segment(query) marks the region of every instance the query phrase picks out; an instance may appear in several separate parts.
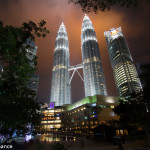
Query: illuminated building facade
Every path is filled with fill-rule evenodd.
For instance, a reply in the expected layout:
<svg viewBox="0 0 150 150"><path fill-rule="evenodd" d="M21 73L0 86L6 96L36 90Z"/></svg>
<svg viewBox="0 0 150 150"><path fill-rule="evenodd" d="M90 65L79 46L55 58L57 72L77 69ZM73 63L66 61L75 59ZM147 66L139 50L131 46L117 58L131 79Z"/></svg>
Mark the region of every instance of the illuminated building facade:
<svg viewBox="0 0 150 150"><path fill-rule="evenodd" d="M88 132L89 128L92 132L92 129L101 124L104 123L109 125L110 124L112 120L119 120L119 116L115 115L112 109L119 104L118 103L119 98L117 97L108 96L100 95L94 95L96 96L92 96L86 97L80 100L73 104L67 105L62 106L64 107L57 106L54 108L42 108L41 114L42 113L41 129L43 132L56 131L67 131L75 133L84 133Z"/></svg>
<svg viewBox="0 0 150 150"><path fill-rule="evenodd" d="M114 120L119 120L119 116L118 116L114 113L112 109L116 106L118 105L118 97L107 96L101 95L94 95L96 96L92 96L86 97L77 102L73 104L68 106L67 113L68 117L67 118L68 121L66 121L67 123L65 129L67 128L67 130L73 130L77 133L88 133L88 131L89 129L92 133L92 129L103 123L110 125L111 121ZM63 120L62 121L63 123Z"/></svg>
<svg viewBox="0 0 150 150"><path fill-rule="evenodd" d="M103 70L100 56L99 47L94 29L92 23L87 15L86 14L83 20L81 34L81 38L82 58L83 68L84 80L85 96L92 96L97 94L98 95L107 95L106 85L105 82Z"/></svg>
<svg viewBox="0 0 150 150"><path fill-rule="evenodd" d="M132 57L130 53L130 51L127 44L121 29L121 27L115 29L114 28L110 29L110 31L103 32L106 38L106 41L110 58L111 63L113 70L115 80L119 96L126 96L134 92L138 92L142 90L142 88L135 66L134 66Z"/></svg>
<svg viewBox="0 0 150 150"><path fill-rule="evenodd" d="M60 106L56 106L56 107L51 109L47 108L43 108L41 112L42 116L41 125L41 130L45 132L54 131L59 131L57 130L61 128L61 119L62 107Z"/></svg>
<svg viewBox="0 0 150 150"><path fill-rule="evenodd" d="M52 75L51 92L51 96L50 100L51 102L55 102L55 106L61 106L65 104L69 104L71 103L70 94L70 83L69 85L70 75L68 70L69 62L69 45L67 33L66 29L63 23L62 23L58 31L57 38L56 36L55 48L53 58L53 64Z"/></svg>

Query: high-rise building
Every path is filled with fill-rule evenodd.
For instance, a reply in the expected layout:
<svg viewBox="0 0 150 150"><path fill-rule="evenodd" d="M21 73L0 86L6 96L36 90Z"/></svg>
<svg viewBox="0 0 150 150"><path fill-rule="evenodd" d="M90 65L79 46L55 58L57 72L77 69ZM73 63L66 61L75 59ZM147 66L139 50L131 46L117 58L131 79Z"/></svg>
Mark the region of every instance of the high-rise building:
<svg viewBox="0 0 150 150"><path fill-rule="evenodd" d="M26 55L29 60L34 60L32 59L36 58L37 52L37 47L34 42L29 39L27 39L26 45L27 49L26 47L26 53L27 51ZM32 90L36 92L38 91L39 76L39 75L35 73L32 75L31 76L28 82L27 83L27 87ZM29 64L33 67L35 67L35 64L32 62Z"/></svg>
<svg viewBox="0 0 150 150"><path fill-rule="evenodd" d="M26 46L26 53L27 51L26 55L29 60L32 60L36 57L37 53L37 47L34 42L29 39L27 39ZM29 64L33 67L35 67L35 64L31 63Z"/></svg>
<svg viewBox="0 0 150 150"><path fill-rule="evenodd" d="M107 93L105 81L102 65L100 56L99 47L94 29L92 23L87 15L85 15L83 20L81 34L81 40L82 56L83 68L84 80L85 94L86 98L88 96L92 96L97 94L100 95L107 95Z"/></svg>
<svg viewBox="0 0 150 150"><path fill-rule="evenodd" d="M68 69L69 64L70 66L69 59L69 45L67 33L66 29L64 25L64 23L62 23L58 31L57 37L56 38L54 54L53 59L52 79L51 88L51 96L50 100L51 102L55 102L55 106L61 106L65 104L69 104L71 103L70 94L70 86L69 82L70 76Z"/></svg>
<svg viewBox="0 0 150 150"><path fill-rule="evenodd" d="M141 83L138 76L135 66L134 66L132 57L130 53L130 51L127 44L121 29L121 27L115 29L114 28L110 29L110 31L103 32L106 38L106 41L110 58L111 64L113 69L114 77L119 95L120 96L126 96L130 94L131 93L141 91L142 89Z"/></svg>

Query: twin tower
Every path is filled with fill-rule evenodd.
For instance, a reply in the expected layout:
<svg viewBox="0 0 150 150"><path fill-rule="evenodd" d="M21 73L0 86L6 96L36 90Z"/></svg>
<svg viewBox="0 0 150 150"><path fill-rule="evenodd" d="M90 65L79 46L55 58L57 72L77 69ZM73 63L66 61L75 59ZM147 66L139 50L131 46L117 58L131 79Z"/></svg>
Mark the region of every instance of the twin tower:
<svg viewBox="0 0 150 150"><path fill-rule="evenodd" d="M69 45L67 33L66 29L63 23L61 25L58 31L55 44L55 47L53 59L52 77L51 90L51 97L50 102L55 102L55 106L61 106L65 104L69 104L71 103L70 88L70 71L74 69L83 68L85 94L85 96L102 95L107 95L107 93L104 75L103 71L102 66L99 49L99 46L97 42L96 34L93 27L92 23L87 15L85 15L82 25L81 41L82 47L81 45L82 51L82 64L74 66L70 66L69 57Z"/></svg>

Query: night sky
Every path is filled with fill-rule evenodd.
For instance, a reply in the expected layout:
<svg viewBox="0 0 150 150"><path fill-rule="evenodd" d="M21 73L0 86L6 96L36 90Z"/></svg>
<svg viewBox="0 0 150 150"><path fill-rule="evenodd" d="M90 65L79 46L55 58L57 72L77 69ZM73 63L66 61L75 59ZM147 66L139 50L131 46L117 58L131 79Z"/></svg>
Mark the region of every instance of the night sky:
<svg viewBox="0 0 150 150"><path fill-rule="evenodd" d="M50 34L44 39L41 38L36 40L36 44L38 47L38 54L37 52L38 60L38 72L40 76L38 95L38 100L40 101L49 103L50 98L51 76L52 65L53 59L53 55L56 35L63 18L63 20L67 30L69 42L70 60L70 64L73 65L78 64L82 62L81 57L81 27L84 14L79 6L75 6L74 4L68 4L66 0L0 0L0 20L6 25L20 26L25 21L31 20L37 23L43 19L47 22L46 27L50 30ZM133 58L134 64L143 63L148 63L150 59L150 6L140 6L137 8L132 9L118 8L114 8L108 12L101 12L97 14L92 13L88 14L93 24L97 37L100 49L102 63L106 80L107 89L110 96L117 96L117 93L114 81L110 62L106 46L106 43L104 35L104 31L108 31L110 28L114 28L121 27L125 36ZM72 101L74 102L84 97L84 89L83 82L80 78L77 73L72 81Z"/></svg>

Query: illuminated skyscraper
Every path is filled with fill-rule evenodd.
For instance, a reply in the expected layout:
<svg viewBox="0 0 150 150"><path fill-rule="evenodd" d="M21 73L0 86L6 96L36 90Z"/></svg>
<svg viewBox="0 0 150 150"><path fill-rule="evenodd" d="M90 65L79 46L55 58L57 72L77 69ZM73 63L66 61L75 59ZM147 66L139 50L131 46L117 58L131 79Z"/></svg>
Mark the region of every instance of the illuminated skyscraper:
<svg viewBox="0 0 150 150"><path fill-rule="evenodd" d="M108 49L111 63L113 69L114 75L115 80L119 96L126 96L130 94L131 93L140 91L142 88L135 66L134 66L132 57L130 53L130 51L127 44L121 29L121 27L115 29L113 28L109 30L111 31L108 31L104 32L104 36L105 34Z"/></svg>
<svg viewBox="0 0 150 150"><path fill-rule="evenodd" d="M67 33L66 29L63 23L62 23L58 31L57 38L56 36L55 48L53 58L53 64L52 75L51 92L51 96L50 100L51 102L55 102L55 106L61 106L65 104L69 104L71 103L70 94L70 86L69 82L70 76L68 69L69 63L69 45Z"/></svg>
<svg viewBox="0 0 150 150"><path fill-rule="evenodd" d="M100 95L107 95L106 85L105 82L104 75L103 71L102 66L100 55L98 42L97 41L96 34L93 27L92 23L87 15L85 15L82 25L81 38L82 58L83 66L84 82L85 92L85 96L92 96L97 94Z"/></svg>

